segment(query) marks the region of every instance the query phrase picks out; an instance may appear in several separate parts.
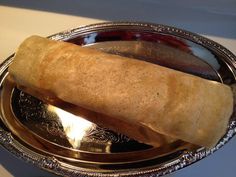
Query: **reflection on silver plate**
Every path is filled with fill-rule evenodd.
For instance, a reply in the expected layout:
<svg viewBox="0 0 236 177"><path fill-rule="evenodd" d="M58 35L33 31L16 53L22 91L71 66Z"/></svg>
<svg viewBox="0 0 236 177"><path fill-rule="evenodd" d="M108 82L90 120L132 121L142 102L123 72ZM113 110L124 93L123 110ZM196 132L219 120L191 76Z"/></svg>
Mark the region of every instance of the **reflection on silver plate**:
<svg viewBox="0 0 236 177"><path fill-rule="evenodd" d="M1 106L0 113L0 142L5 148L18 157L39 167L63 176L133 176L152 175L159 176L167 174L187 166L203 158L217 150L230 140L236 132L236 121L234 113L230 120L227 132L215 147L209 150L194 146L190 144L179 140L159 147L154 147L137 142L124 135L112 131L94 123L87 121L86 117L102 118L102 115L81 108L80 112L76 116L52 105L47 104L24 92L15 88L15 85L8 80L8 67L11 63L13 59L13 54L0 66L0 102ZM110 53L131 57L196 75L208 79L224 83L233 86L235 82L235 61L236 57L230 52L219 44L200 36L177 28L161 25L141 23L121 22L119 23L105 23L86 26L56 34L49 37L54 40L61 40L70 42L75 44L98 49Z"/></svg>

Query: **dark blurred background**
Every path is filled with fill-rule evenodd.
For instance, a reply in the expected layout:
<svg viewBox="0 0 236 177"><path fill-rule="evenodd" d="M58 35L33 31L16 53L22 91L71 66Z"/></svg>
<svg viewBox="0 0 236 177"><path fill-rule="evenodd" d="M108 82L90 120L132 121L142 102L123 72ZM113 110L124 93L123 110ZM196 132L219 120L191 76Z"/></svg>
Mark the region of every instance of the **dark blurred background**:
<svg viewBox="0 0 236 177"><path fill-rule="evenodd" d="M140 21L158 23L174 26L195 32L200 34L217 36L229 38L236 38L236 0L202 0L198 1L190 0L138 0L121 0L117 1L107 0L66 0L68 1L62 0L51 1L45 0L36 1L24 0L0 0L0 5L14 7L22 8L66 14L91 18L109 21L125 21L123 20Z"/></svg>

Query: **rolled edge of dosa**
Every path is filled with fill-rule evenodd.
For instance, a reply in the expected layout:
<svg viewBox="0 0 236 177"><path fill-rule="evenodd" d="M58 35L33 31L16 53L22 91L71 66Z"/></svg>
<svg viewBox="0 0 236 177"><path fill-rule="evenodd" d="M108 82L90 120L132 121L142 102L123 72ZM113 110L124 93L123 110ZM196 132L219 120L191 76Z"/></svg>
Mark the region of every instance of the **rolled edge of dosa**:
<svg viewBox="0 0 236 177"><path fill-rule="evenodd" d="M178 140L177 139L167 136L163 135L148 128L140 124L127 122L121 119L107 116L107 115L92 111L79 106L68 103L62 100L61 100L51 93L45 91L34 89L20 85L19 84L15 85L16 83L12 78L11 76L8 76L5 81L6 83L4 84L9 84L13 85L22 91L35 97L48 104L50 104L62 109L66 111L90 121L97 124L102 127L108 128L113 131L121 133L131 138L140 142L141 143L145 143L151 145L155 147L159 147L165 145L165 148L169 148L168 145L169 144L174 142Z"/></svg>
<svg viewBox="0 0 236 177"><path fill-rule="evenodd" d="M224 134L227 128L228 122L233 110L233 96L230 87L220 83L203 79L198 77L142 61L105 53L92 49L87 49L76 45L63 42L54 41L36 36L32 36L24 41L20 46L15 56L13 63L9 68L9 73L17 84L25 86L43 93L51 93L62 100L87 109L121 119L130 123L137 123L155 132L206 147L211 147L215 145Z"/></svg>

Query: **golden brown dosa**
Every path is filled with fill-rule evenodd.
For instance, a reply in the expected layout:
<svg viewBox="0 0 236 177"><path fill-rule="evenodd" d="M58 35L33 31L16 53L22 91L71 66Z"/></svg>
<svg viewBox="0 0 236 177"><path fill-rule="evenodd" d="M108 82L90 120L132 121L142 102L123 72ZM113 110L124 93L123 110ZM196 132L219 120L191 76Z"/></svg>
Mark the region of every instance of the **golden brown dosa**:
<svg viewBox="0 0 236 177"><path fill-rule="evenodd" d="M120 121L125 124L143 127L148 130L199 145L207 147L211 147L216 144L225 132L233 109L233 97L231 89L226 85L174 70L146 62L110 54L95 50L81 47L70 43L55 41L36 36L32 36L25 40L20 46L9 69L10 75L17 84L37 91L44 95L56 97L66 102L115 118L115 121L111 121L115 130L115 123ZM148 136L141 139L142 142L154 145L159 144L149 140L153 138ZM131 132L123 128L121 133L126 133L133 138L137 132ZM154 132L151 136L155 136Z"/></svg>

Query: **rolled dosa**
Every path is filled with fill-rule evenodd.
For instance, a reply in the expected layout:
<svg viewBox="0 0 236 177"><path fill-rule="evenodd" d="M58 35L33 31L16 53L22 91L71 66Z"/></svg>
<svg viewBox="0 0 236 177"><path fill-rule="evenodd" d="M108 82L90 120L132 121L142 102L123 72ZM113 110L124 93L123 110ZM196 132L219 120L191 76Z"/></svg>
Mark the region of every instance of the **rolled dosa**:
<svg viewBox="0 0 236 177"><path fill-rule="evenodd" d="M122 123L142 127L153 132L182 140L198 145L206 147L211 147L216 144L226 131L229 120L233 110L233 95L230 87L214 81L210 81L202 78L139 60L118 56L60 41L55 41L37 36L31 36L22 43L15 54L13 62L9 68L9 74L18 85L35 90L43 95L55 97L68 103L112 117L116 118L111 127L115 127L114 124L120 120ZM146 142L144 137L141 142L155 145L155 142L149 141L152 137L148 137ZM135 137L135 132L131 132L127 130L128 135ZM122 134L126 131L124 127Z"/></svg>

